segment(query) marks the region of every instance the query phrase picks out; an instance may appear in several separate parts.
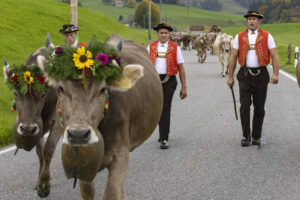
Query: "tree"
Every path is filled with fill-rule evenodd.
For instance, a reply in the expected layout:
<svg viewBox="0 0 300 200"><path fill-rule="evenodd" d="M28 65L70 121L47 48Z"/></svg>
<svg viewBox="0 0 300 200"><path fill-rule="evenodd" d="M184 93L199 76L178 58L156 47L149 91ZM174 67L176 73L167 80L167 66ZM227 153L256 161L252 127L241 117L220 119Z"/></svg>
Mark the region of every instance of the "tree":
<svg viewBox="0 0 300 200"><path fill-rule="evenodd" d="M140 3L139 3L135 10L134 21L137 23L135 24L142 26L140 27L148 28L148 6L149 2L148 0L144 0ZM151 27L153 27L158 24L159 24L160 20L160 14L158 6L155 3L151 2Z"/></svg>

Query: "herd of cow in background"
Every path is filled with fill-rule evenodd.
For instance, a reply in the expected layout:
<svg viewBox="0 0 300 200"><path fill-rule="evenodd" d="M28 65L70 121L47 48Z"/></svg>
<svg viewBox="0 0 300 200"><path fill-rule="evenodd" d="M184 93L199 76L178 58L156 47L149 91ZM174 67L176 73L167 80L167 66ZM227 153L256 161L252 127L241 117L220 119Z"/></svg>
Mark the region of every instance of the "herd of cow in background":
<svg viewBox="0 0 300 200"><path fill-rule="evenodd" d="M210 51L211 55L215 55L219 57L219 61L222 67L221 75L222 74L223 78L227 72L230 54L233 43L233 36L225 33L221 33L221 28L215 25L211 29L209 33L201 33L175 32L171 32L171 40L175 42L180 46L182 46L182 50L189 50L194 49L197 51L198 61L200 63L204 63L206 59L207 55L207 51Z"/></svg>

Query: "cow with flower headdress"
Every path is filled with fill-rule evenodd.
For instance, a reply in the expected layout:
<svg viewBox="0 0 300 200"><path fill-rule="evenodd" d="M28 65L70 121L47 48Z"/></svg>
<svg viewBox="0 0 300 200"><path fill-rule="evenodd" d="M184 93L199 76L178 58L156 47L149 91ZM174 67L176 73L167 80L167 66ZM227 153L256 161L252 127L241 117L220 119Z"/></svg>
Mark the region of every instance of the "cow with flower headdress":
<svg viewBox="0 0 300 200"><path fill-rule="evenodd" d="M13 138L17 148L15 155L20 148L30 152L36 146L36 152L39 159L40 166L39 167L39 173L37 185L37 192L40 197L45 197L49 195L50 191L50 163L57 144L60 137L54 118L56 109L57 95L55 89L47 85L45 81L45 76L37 65L37 61L39 57L45 57L47 54L47 47L42 47L34 52L29 56L25 65L16 65L10 66L4 58L4 76L6 83L14 92L14 98L16 105L18 114L13 127ZM44 143L44 136L49 130L50 133L45 144Z"/></svg>
<svg viewBox="0 0 300 200"><path fill-rule="evenodd" d="M130 41L119 40L114 47L110 45L110 40L106 43L102 43L93 38L86 47L75 48L69 45L63 46L58 53L57 48L50 51L47 65L42 64L38 66L44 70L47 79L54 87L58 88L57 119L60 125L62 134L62 163L67 178L79 179L82 198L86 200L95 198L95 186L94 179L97 173L105 168L109 171L107 183L103 195L102 200L126 200L125 183L125 177L129 160L129 153L144 142L152 133L156 127L162 113L162 89L160 80L150 59L147 50L142 46Z"/></svg>

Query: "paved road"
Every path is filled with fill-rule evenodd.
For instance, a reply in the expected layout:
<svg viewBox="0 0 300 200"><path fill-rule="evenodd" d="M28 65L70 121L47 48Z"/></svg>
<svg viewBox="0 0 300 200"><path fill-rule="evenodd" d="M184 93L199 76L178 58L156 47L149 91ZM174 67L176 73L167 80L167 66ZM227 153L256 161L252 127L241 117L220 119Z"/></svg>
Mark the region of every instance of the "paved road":
<svg viewBox="0 0 300 200"><path fill-rule="evenodd" d="M226 78L221 77L220 68L216 57L209 56L204 64L198 64L194 51L186 52L184 54L187 77L188 97L185 101L179 99L179 86L176 91L172 110L170 144L169 150L159 150L158 135L157 129L150 139L132 153L126 180L128 200L283 200L300 200L300 109L295 102L300 102L300 91L295 82L280 74L280 85L269 85L263 136L266 142L259 151L255 145L245 148L240 147L241 132L240 121L235 121L231 94L226 84ZM0 155L0 200L30 200L39 199L34 188L37 177L38 163L35 153L20 151L14 158L13 151ZM75 200L80 199L79 186L72 190L72 180L67 180L64 175L60 158L60 144L56 152L51 168L52 172L52 189L48 200ZM106 182L107 170L98 174L96 178L97 188L96 199L100 199ZM236 98L238 99L237 85L235 85Z"/></svg>

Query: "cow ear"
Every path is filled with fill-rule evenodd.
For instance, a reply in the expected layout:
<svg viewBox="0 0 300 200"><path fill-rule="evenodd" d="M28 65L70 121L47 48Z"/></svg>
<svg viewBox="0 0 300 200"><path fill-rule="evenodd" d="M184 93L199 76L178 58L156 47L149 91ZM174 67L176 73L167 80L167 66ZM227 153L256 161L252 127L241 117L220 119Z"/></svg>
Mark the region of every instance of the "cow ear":
<svg viewBox="0 0 300 200"><path fill-rule="evenodd" d="M3 66L4 74L3 72L4 76L4 80L6 81L8 79L9 75L11 72L11 70L8 63L7 62L6 58L3 58L4 64L4 68Z"/></svg>
<svg viewBox="0 0 300 200"><path fill-rule="evenodd" d="M110 85L110 88L113 89L121 91L126 91L133 87L138 80L144 76L144 68L142 65L136 64L131 64L126 66L125 66L122 72L121 79L117 81L113 81Z"/></svg>

